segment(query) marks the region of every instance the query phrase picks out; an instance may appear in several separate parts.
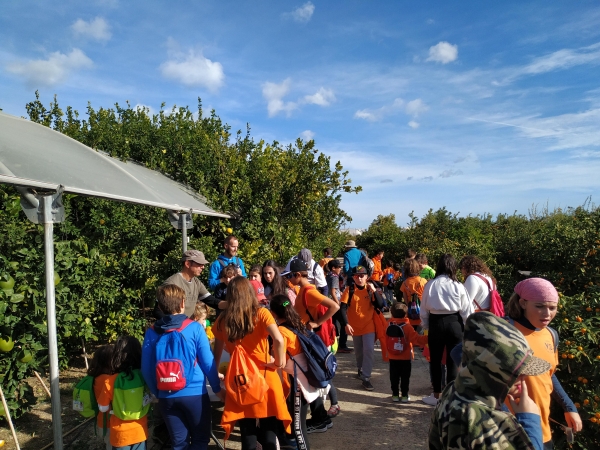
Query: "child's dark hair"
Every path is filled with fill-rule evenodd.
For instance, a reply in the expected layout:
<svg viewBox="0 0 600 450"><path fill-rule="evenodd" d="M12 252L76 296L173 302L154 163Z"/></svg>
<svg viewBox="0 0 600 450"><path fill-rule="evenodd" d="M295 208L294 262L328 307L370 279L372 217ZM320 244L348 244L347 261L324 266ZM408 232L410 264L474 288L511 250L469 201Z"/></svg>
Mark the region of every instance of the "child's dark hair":
<svg viewBox="0 0 600 450"><path fill-rule="evenodd" d="M394 265L394 269L398 272L400 272L402 269L402 264L400 263L395 263Z"/></svg>
<svg viewBox="0 0 600 450"><path fill-rule="evenodd" d="M112 359L114 351L114 345L108 344L98 348L94 353L88 369L87 374L95 378L99 376L104 374L108 375L112 375L113 373Z"/></svg>
<svg viewBox="0 0 600 450"><path fill-rule="evenodd" d="M236 276L237 274L237 268L232 264L228 264L228 265L224 267L221 271L219 275L219 279L224 278L232 278Z"/></svg>
<svg viewBox="0 0 600 450"><path fill-rule="evenodd" d="M249 275L252 273L257 273L262 279L262 267L260 264L256 264L252 266L249 271L248 274Z"/></svg>
<svg viewBox="0 0 600 450"><path fill-rule="evenodd" d="M428 264L428 260L426 255L423 253L417 253L416 257L415 255L415 260L420 264Z"/></svg>
<svg viewBox="0 0 600 450"><path fill-rule="evenodd" d="M115 373L125 372L128 377L133 378L132 373L133 369L141 369L141 360L142 350L140 342L135 337L129 336L120 336L117 340L114 346L114 351L112 359L112 366Z"/></svg>
<svg viewBox="0 0 600 450"><path fill-rule="evenodd" d="M394 318L400 319L406 317L408 309L407 305L403 303L400 302L394 303L391 308L391 314L393 318Z"/></svg>
<svg viewBox="0 0 600 450"><path fill-rule="evenodd" d="M306 328L299 315L289 299L286 295L279 294L274 296L273 296L270 302L270 309L278 318L283 319L293 328L303 333L306 333Z"/></svg>
<svg viewBox="0 0 600 450"><path fill-rule="evenodd" d="M392 260L388 260L386 263L386 267L393 268L394 266L394 262Z"/></svg>

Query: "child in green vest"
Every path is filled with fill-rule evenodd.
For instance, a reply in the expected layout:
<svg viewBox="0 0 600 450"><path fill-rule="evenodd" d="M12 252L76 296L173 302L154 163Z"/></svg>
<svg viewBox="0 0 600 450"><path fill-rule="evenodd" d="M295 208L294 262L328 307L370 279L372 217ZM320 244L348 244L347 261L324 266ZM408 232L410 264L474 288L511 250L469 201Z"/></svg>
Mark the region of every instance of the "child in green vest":
<svg viewBox="0 0 600 450"><path fill-rule="evenodd" d="M150 405L150 397L141 374L141 355L142 351L140 342L136 338L129 336L120 336L115 344L112 360L112 367L116 375L110 378L108 383L103 383L102 392L96 395L100 412L112 411L109 422L110 440L113 450L146 450L146 441L148 436L147 415Z"/></svg>

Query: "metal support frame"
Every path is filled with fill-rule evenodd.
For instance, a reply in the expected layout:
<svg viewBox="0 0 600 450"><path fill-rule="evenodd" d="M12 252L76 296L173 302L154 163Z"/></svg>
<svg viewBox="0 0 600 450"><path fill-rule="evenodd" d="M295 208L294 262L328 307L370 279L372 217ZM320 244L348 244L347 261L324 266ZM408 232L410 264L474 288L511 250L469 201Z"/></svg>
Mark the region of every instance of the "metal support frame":
<svg viewBox="0 0 600 450"><path fill-rule="evenodd" d="M46 282L46 297L49 359L52 424L55 450L63 450L63 442L59 377L58 350L56 319L56 304L54 278L54 257L53 234L53 223L64 221L64 208L62 204L62 189L55 193L33 193L23 188L17 188L21 195L21 205L28 218L35 223L44 225L45 274Z"/></svg>
<svg viewBox="0 0 600 450"><path fill-rule="evenodd" d="M187 251L188 238L187 235L187 229L192 229L193 227L192 210L188 211L169 211L169 219L172 226L176 229L182 231L182 253Z"/></svg>

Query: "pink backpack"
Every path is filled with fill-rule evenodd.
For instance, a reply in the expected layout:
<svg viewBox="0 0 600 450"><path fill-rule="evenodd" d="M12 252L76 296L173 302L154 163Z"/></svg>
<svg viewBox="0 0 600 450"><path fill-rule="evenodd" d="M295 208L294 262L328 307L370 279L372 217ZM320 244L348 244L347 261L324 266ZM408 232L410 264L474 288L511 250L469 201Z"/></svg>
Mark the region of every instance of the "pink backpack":
<svg viewBox="0 0 600 450"><path fill-rule="evenodd" d="M499 317L505 317L505 312L503 303L501 298L495 286L492 287L487 279L483 276L474 272L472 275L476 276L484 281L488 287L491 296L490 303L490 307L489 312ZM479 309L483 310L476 300L473 300Z"/></svg>

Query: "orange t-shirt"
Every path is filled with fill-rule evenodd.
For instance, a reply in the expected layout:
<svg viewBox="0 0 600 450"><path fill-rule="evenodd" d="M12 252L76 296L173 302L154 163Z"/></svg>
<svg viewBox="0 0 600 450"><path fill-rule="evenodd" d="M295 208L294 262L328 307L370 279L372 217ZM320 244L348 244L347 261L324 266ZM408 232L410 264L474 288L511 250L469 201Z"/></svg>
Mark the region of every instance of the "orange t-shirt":
<svg viewBox="0 0 600 450"><path fill-rule="evenodd" d="M334 258L330 257L325 257L320 260L319 263L318 263L321 268L324 268L325 265Z"/></svg>
<svg viewBox="0 0 600 450"><path fill-rule="evenodd" d="M266 395L266 401L251 405L243 406L232 401L230 397L226 395L224 410L221 423L228 438L235 422L244 418L264 418L273 416L282 421L288 433L290 432L291 417L287 409L281 381L277 371L265 369L261 370L269 388ZM239 342L248 354L257 362L269 363L270 359L267 327L276 323L269 310L261 307L257 312L255 319L255 326L253 332L242 338ZM222 314L213 327L214 337L223 342L228 353L232 354L236 345L229 341L222 324Z"/></svg>
<svg viewBox="0 0 600 450"><path fill-rule="evenodd" d="M394 281L397 277L397 273L392 267L388 267L383 270L381 278L384 282L385 283L386 278L388 274L392 274Z"/></svg>
<svg viewBox="0 0 600 450"><path fill-rule="evenodd" d="M347 311L348 321L354 331L353 335L360 336L375 332L375 327L373 319L374 309L367 288L361 289L356 287L351 301ZM341 303L348 303L349 299L349 287L347 287L342 294Z"/></svg>
<svg viewBox="0 0 600 450"><path fill-rule="evenodd" d="M279 328L284 340L284 345L286 352L286 356L288 360L290 355L295 356L303 352L298 338L294 332L284 326L280 325ZM283 391L286 398L287 398L290 392L291 385L290 378L286 372L282 372L282 381Z"/></svg>
<svg viewBox="0 0 600 450"><path fill-rule="evenodd" d="M109 422L110 434L110 444L114 447L121 447L128 446L146 441L148 437L147 415L138 420L122 420L111 413ZM102 382L98 384L98 392L96 388L96 382L94 382L94 390L98 404L103 406L110 405L113 399L114 389L114 384L117 374L105 376L108 377Z"/></svg>
<svg viewBox="0 0 600 450"><path fill-rule="evenodd" d="M373 272L370 278L371 280L376 281L380 281L383 273L381 265L381 258L374 257L372 260L374 264Z"/></svg>
<svg viewBox="0 0 600 450"><path fill-rule="evenodd" d="M554 351L555 343L551 332L546 329L537 330L532 330L515 321L514 326L523 333L530 347L533 351L535 356L540 358L551 364L551 369L542 375L525 377L528 389L528 394L536 404L540 407L541 415L541 423L544 443L552 440L552 435L549 423L551 394L553 390L552 380L551 378L555 371L558 364L558 353Z"/></svg>
<svg viewBox="0 0 600 450"><path fill-rule="evenodd" d="M314 321L318 319L317 310L318 306L327 298L318 291L314 285L308 285L301 288L294 304L295 309L301 317L303 323L306 324L311 320L307 312L307 308Z"/></svg>
<svg viewBox="0 0 600 450"><path fill-rule="evenodd" d="M401 325L402 323L407 324L402 327L406 340L409 345L405 347L401 354L397 356L389 354L389 359L400 360L409 360L414 359L413 346L416 345L422 347L428 344L428 336L424 335L419 335L410 324L408 318L397 319L395 318L388 319L388 324L393 323Z"/></svg>

